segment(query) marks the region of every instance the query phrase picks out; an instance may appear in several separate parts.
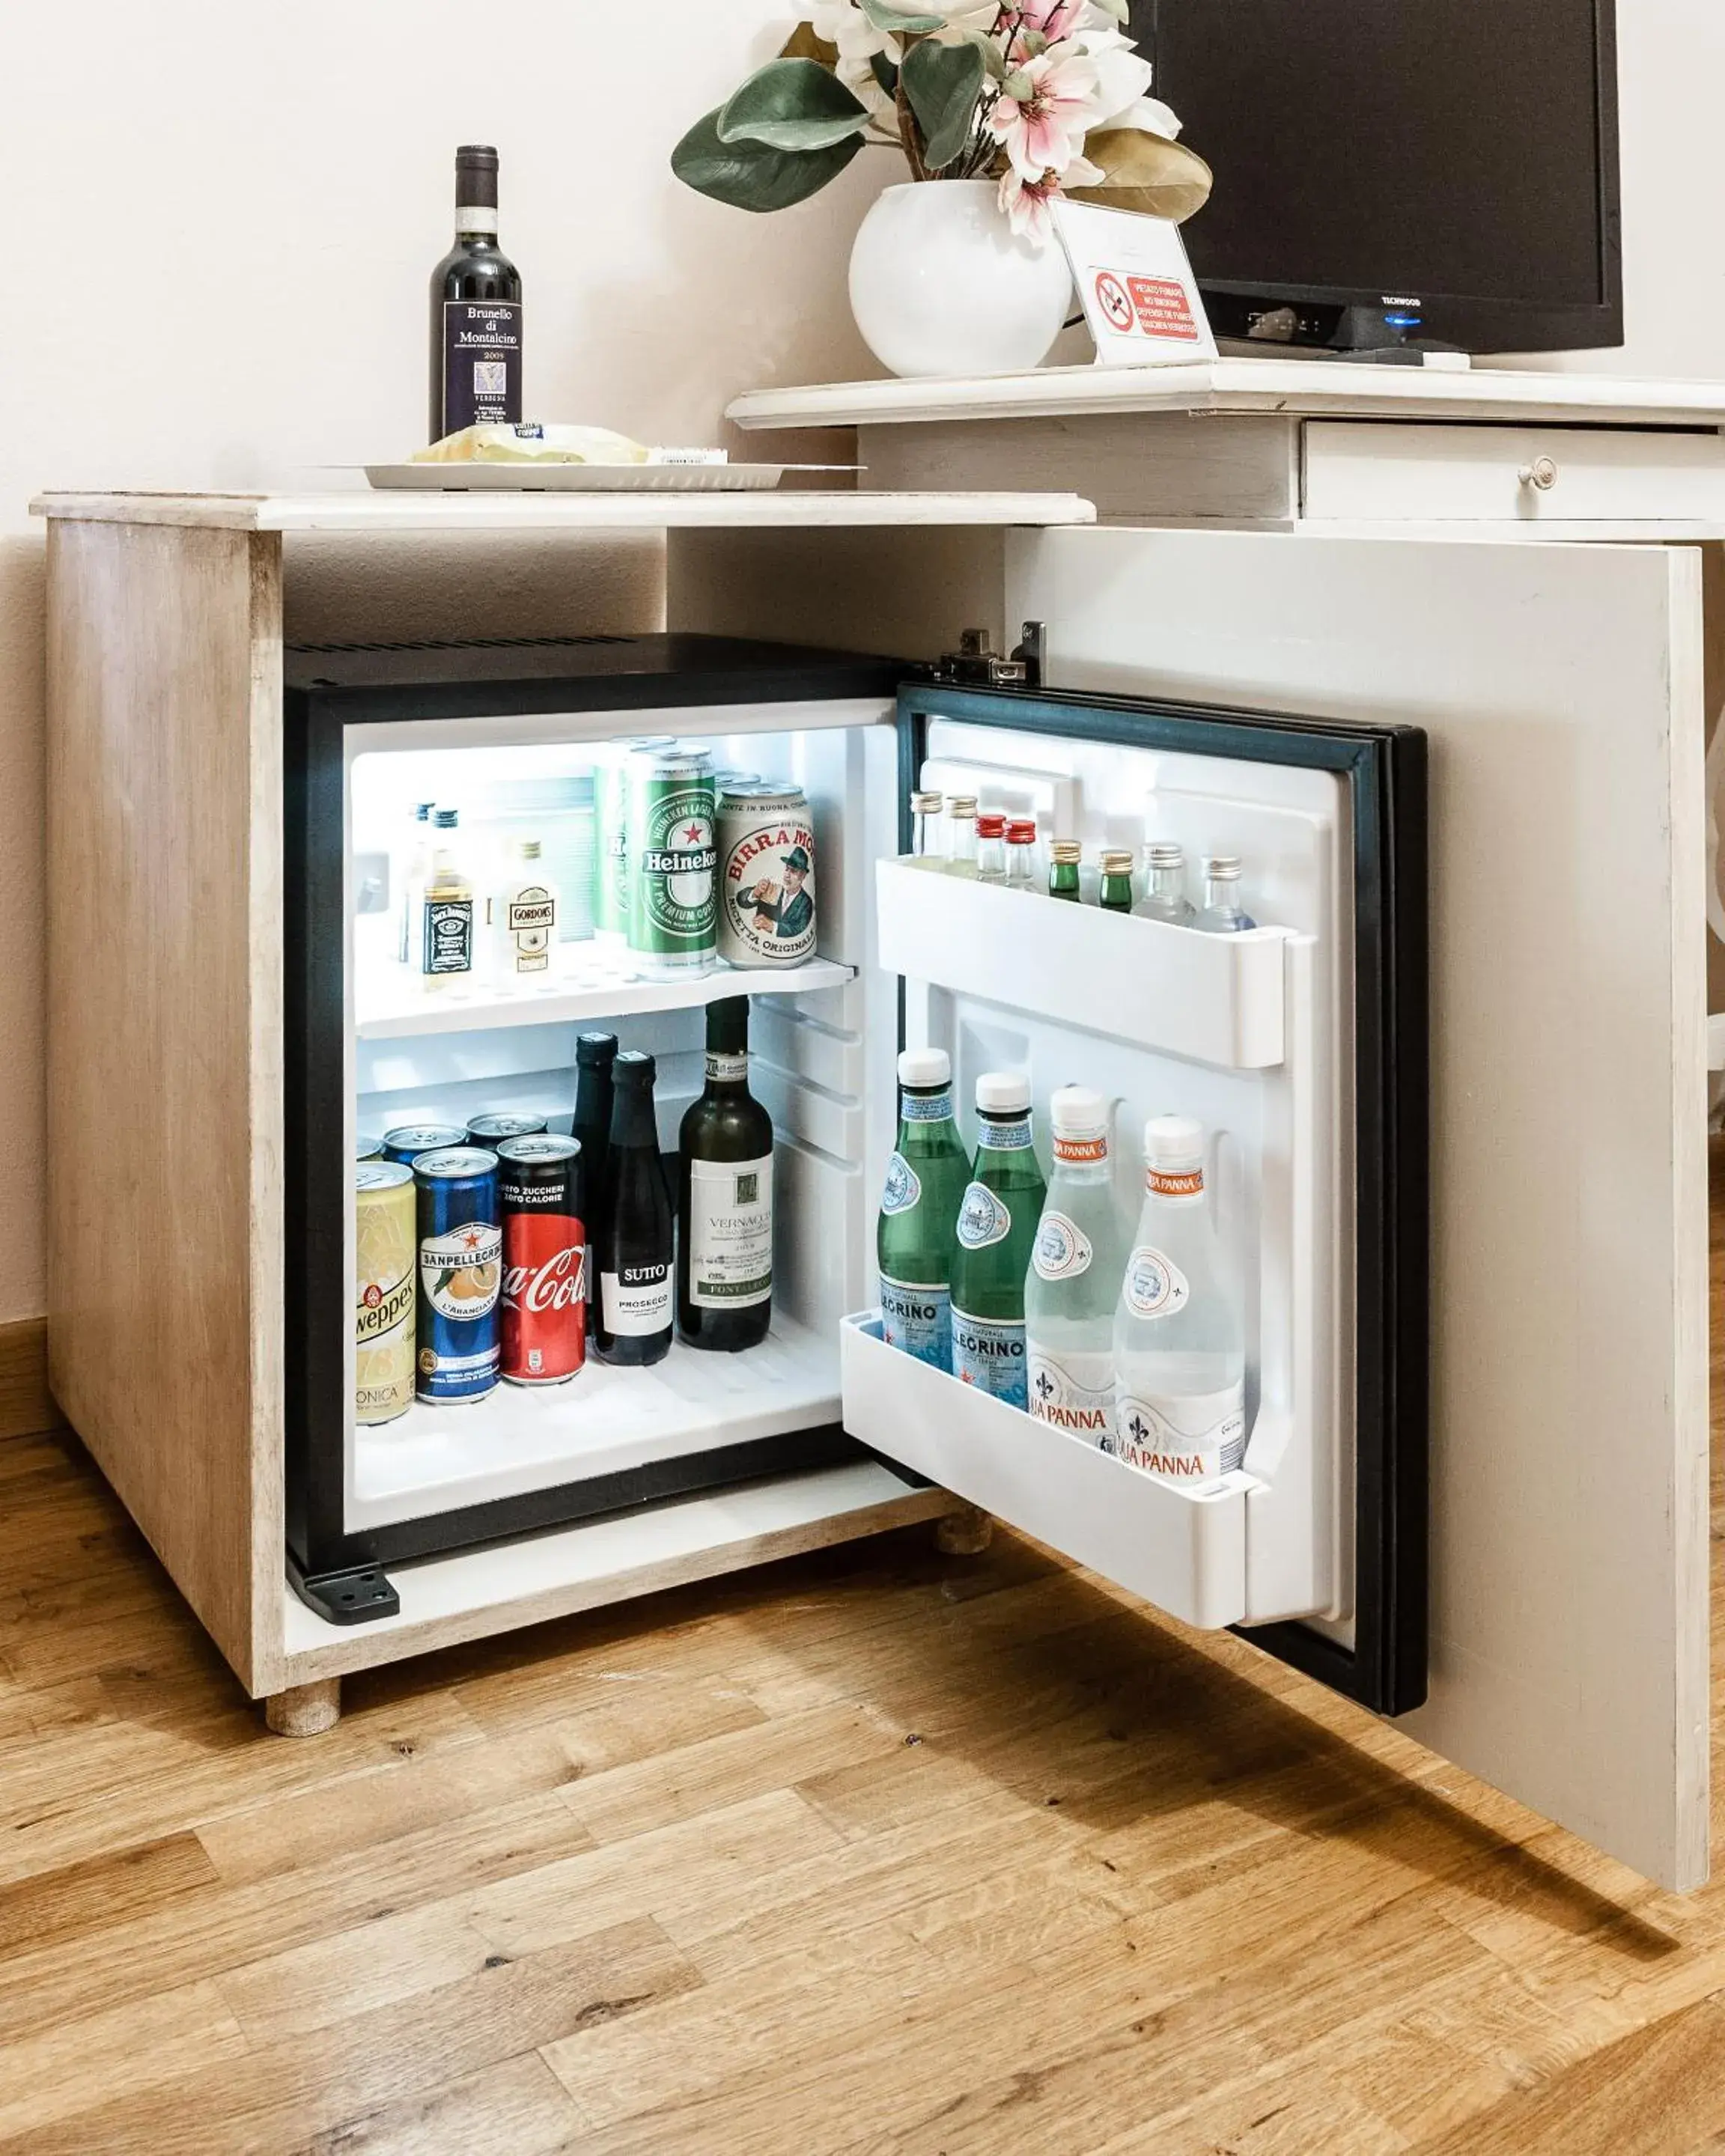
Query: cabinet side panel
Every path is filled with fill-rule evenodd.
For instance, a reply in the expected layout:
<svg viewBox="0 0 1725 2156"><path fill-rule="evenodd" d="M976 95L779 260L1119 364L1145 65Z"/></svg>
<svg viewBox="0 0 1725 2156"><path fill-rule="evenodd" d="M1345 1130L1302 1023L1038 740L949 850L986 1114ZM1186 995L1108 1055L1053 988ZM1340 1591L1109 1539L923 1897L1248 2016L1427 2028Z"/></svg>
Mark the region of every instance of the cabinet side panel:
<svg viewBox="0 0 1725 2156"><path fill-rule="evenodd" d="M49 1377L60 1404L228 1661L254 1691L270 1688L280 1656L280 674L279 540L217 531L58 521L50 527L49 603Z"/></svg>

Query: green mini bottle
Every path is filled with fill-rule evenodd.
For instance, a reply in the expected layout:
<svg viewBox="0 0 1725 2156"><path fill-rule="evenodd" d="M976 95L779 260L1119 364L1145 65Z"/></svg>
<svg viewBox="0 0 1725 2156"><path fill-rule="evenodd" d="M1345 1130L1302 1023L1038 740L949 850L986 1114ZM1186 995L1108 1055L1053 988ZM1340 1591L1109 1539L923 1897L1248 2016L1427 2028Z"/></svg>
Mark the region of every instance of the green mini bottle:
<svg viewBox="0 0 1725 2156"><path fill-rule="evenodd" d="M951 1276L952 1372L963 1381L1025 1410L1028 1405L1024 1289L1045 1198L1045 1183L1032 1144L1029 1081L1019 1073L984 1073L976 1081L978 1142L973 1175L959 1211Z"/></svg>
<svg viewBox="0 0 1725 2156"><path fill-rule="evenodd" d="M949 1056L939 1048L905 1050L897 1060L901 1110L896 1147L889 1163L877 1224L877 1255L883 1339L890 1345L943 1371L950 1368L951 1342L949 1280L958 1213L970 1169L953 1118Z"/></svg>

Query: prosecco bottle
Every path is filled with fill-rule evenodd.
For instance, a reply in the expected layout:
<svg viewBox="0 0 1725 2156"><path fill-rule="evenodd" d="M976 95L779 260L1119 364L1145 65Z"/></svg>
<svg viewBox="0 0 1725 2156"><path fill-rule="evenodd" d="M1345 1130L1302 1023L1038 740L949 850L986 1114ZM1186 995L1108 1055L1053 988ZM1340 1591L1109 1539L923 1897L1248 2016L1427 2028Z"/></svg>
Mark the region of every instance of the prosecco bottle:
<svg viewBox="0 0 1725 2156"><path fill-rule="evenodd" d="M498 152L490 146L467 145L456 151L454 244L432 274L430 290L429 439L434 442L477 423L519 423L521 417L522 305L520 273L498 245Z"/></svg>
<svg viewBox="0 0 1725 2156"><path fill-rule="evenodd" d="M613 1110L613 1064L619 1046L615 1034L594 1029L577 1035L577 1079L572 1134L580 1144L581 1216L588 1224L589 1240L596 1238L596 1209L601 1199ZM598 1272L591 1253L588 1268L588 1335L592 1337L597 1327Z"/></svg>
<svg viewBox="0 0 1725 2156"><path fill-rule="evenodd" d="M692 1347L732 1353L759 1344L769 1329L773 1280L773 1126L768 1112L750 1094L747 1075L748 998L737 996L716 1001L706 1008L705 1091L686 1111L680 1130L676 1325L680 1337Z"/></svg>
<svg viewBox="0 0 1725 2156"><path fill-rule="evenodd" d="M655 1058L639 1050L624 1050L613 1061L613 1113L601 1188L595 1242L599 1290L593 1348L603 1363L639 1367L655 1363L668 1353L672 1340L674 1218L660 1151L654 1101Z"/></svg>

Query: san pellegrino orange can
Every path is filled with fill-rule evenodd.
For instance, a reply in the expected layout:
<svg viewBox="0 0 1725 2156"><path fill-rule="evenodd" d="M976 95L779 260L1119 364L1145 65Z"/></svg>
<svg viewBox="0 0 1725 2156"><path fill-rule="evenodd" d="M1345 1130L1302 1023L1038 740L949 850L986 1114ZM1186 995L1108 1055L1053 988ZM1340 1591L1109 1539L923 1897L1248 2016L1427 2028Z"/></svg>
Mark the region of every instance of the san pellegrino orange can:
<svg viewBox="0 0 1725 2156"><path fill-rule="evenodd" d="M356 1168L356 1331L355 1417L361 1425L391 1421L413 1404L415 1389L417 1228L415 1188L412 1168L403 1164L373 1159L359 1162Z"/></svg>

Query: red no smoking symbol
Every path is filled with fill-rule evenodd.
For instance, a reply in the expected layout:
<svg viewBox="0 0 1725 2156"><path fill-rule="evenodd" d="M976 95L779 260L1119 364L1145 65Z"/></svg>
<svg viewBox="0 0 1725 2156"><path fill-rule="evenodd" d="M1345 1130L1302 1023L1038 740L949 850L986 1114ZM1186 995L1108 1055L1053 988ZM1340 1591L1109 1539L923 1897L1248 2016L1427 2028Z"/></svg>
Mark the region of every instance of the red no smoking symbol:
<svg viewBox="0 0 1725 2156"><path fill-rule="evenodd" d="M1105 270L1097 274L1095 283L1096 298L1105 316L1117 331L1126 331L1134 326L1135 315L1128 294L1118 279L1111 273Z"/></svg>

